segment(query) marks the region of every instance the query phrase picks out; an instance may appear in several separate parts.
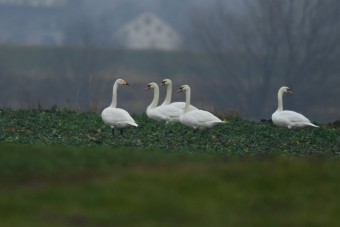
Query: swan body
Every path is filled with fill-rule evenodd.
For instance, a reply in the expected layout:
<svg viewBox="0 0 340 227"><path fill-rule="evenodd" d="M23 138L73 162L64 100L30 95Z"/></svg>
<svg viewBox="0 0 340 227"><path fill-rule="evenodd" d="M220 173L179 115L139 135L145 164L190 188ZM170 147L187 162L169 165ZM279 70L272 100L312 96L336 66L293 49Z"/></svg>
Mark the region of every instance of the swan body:
<svg viewBox="0 0 340 227"><path fill-rule="evenodd" d="M284 86L279 89L278 94L278 107L276 111L272 114L272 120L274 124L280 127L287 127L288 129L297 128L302 128L307 126L318 127L320 127L310 122L306 117L299 113L292 111L287 110L283 110L283 102L282 97L284 93L292 93L291 89L285 86Z"/></svg>
<svg viewBox="0 0 340 227"><path fill-rule="evenodd" d="M125 128L132 126L138 127L138 126L134 120L126 110L120 108L116 108L108 107L103 110L101 115L104 122L104 123L112 128L122 129Z"/></svg>
<svg viewBox="0 0 340 227"><path fill-rule="evenodd" d="M174 106L183 110L185 109L185 102L172 102L171 104L172 90L172 81L169 79L164 79L160 85L161 86L167 86L167 90L165 98L161 106L166 105L170 105ZM189 105L189 111L193 110L197 110L197 108L195 106L191 105Z"/></svg>
<svg viewBox="0 0 340 227"><path fill-rule="evenodd" d="M180 117L180 123L188 127L202 131L212 128L220 124L224 123L226 122L222 121L218 118L209 112L207 111L197 109L195 110L189 110L190 103L191 93L190 87L188 85L184 85L179 88L181 89L176 92L180 92L185 91L186 95L186 99L185 108L182 115Z"/></svg>
<svg viewBox="0 0 340 227"><path fill-rule="evenodd" d="M131 126L138 127L138 126L134 120L126 110L120 108L116 108L117 102L117 93L118 85L128 85L128 84L125 80L121 79L117 79L114 84L113 87L113 92L111 105L103 110L101 114L102 119L105 124L109 126L113 129L115 128L120 129L126 128Z"/></svg>
<svg viewBox="0 0 340 227"><path fill-rule="evenodd" d="M146 113L149 118L158 121L165 121L166 123L179 122L179 118L182 114L183 110L171 105L167 105L157 106L158 105L159 97L159 88L157 84L151 81L145 89L146 90L153 89L154 91L154 95L153 99L151 103L147 108Z"/></svg>

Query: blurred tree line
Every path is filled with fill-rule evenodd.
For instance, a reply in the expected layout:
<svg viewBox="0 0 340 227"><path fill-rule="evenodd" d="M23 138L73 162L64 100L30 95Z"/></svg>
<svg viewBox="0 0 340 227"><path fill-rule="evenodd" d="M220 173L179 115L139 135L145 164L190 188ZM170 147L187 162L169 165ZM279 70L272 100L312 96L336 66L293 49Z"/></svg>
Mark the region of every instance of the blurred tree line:
<svg viewBox="0 0 340 227"><path fill-rule="evenodd" d="M237 11L224 1L220 2L212 7L198 10L192 17L193 24L192 28L194 37L198 46L204 48L211 58L216 68L215 83L217 87L221 87L225 89L216 89L216 96L229 102L239 103L248 112L252 112L255 116L268 115L273 108L269 103L276 102L276 90L283 84L291 87L298 92L290 102L291 107L311 105L319 106L321 110L328 111L337 110L339 115L339 102L340 70L339 66L340 56L340 0L242 0L237 2L239 6Z"/></svg>
<svg viewBox="0 0 340 227"><path fill-rule="evenodd" d="M340 80L339 75L340 45L340 0L218 0L213 4L195 6L191 9L188 24L182 27L183 43L182 52L138 51L119 49L108 39L113 28L118 26L118 16L122 14L121 7L93 18L89 13L88 8L81 8L70 18L65 30L65 46L49 48L16 48L3 47L0 53L0 68L1 88L0 106L33 107L39 102L58 105L84 110L90 109L99 111L110 103L113 80L117 77L124 77L136 86L131 89L118 91L123 98L123 103L118 99L119 105L138 113L143 112L151 99L150 95L142 92L144 86L151 81L157 82L165 78L172 78L176 87L186 83L192 86L193 103L206 109L222 112L237 110L246 117L256 119L269 118L277 106L276 94L279 87L283 85L290 86L296 93L292 96L284 96L285 108L298 110L313 120L324 121L333 120L340 117L339 94ZM185 99L174 95L175 100ZM190 4L186 3L186 10Z"/></svg>

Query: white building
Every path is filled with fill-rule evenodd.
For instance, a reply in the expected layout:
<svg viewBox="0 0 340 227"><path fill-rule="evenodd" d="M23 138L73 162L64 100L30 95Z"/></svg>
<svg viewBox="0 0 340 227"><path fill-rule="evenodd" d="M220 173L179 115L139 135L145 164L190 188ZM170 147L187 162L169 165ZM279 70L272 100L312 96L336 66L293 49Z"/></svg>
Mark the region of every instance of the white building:
<svg viewBox="0 0 340 227"><path fill-rule="evenodd" d="M129 22L121 28L118 32L113 35L114 40L119 40L120 44L124 47L135 49L147 49L170 50L175 50L180 48L181 44L181 38L178 32L177 32L169 25L156 15L148 12L143 13L136 18Z"/></svg>

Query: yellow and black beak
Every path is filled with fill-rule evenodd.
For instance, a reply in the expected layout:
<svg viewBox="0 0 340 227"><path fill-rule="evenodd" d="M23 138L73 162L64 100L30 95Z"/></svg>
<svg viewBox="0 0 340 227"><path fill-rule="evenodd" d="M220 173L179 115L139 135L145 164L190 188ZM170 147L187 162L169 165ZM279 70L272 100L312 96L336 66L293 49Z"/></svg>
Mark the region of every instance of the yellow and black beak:
<svg viewBox="0 0 340 227"><path fill-rule="evenodd" d="M149 90L151 87L151 85L149 83L144 90L145 91Z"/></svg>
<svg viewBox="0 0 340 227"><path fill-rule="evenodd" d="M165 86L165 83L167 82L163 81L158 85L163 86Z"/></svg>
<svg viewBox="0 0 340 227"><path fill-rule="evenodd" d="M122 85L130 85L124 80L122 80Z"/></svg>

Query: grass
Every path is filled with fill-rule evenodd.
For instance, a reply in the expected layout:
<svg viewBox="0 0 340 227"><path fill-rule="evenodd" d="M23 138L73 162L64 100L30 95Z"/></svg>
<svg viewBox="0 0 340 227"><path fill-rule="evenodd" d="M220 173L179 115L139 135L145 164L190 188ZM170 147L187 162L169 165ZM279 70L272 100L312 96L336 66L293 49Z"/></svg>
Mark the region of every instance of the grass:
<svg viewBox="0 0 340 227"><path fill-rule="evenodd" d="M1 145L0 172L1 185L0 194L0 225L5 226L62 226L66 225L98 226L107 225L126 226L171 226L175 225L188 226L224 226L228 225L239 226L256 226L273 225L277 226L296 225L334 226L340 221L339 212L340 169L339 160L329 159L273 158L229 158L214 154L173 152L148 150L136 150L129 148L72 147L36 145L8 145Z"/></svg>
<svg viewBox="0 0 340 227"><path fill-rule="evenodd" d="M230 116L227 124L203 133L196 133L179 125L164 125L148 120L145 115L133 115L140 127L127 130L113 139L109 128L103 125L98 113L85 113L54 109L48 110L0 110L0 226L200 226L336 226L340 221L339 212L340 168L339 161L340 129L326 125L316 129L312 128L293 131L276 127L266 122L253 122Z"/></svg>
<svg viewBox="0 0 340 227"><path fill-rule="evenodd" d="M166 125L149 120L145 115L134 115L135 120L139 124L139 128L131 128L126 130L122 136L117 132L114 139L111 135L111 129L103 124L99 114L91 112L87 113L53 109L48 111L38 110L21 110L17 111L7 110L0 111L0 141L12 143L38 144L96 146L105 147L129 147L137 149L161 149L170 152L175 151L213 153L218 153L222 155L237 157L262 156L276 156L339 157L340 147L340 129L324 125L319 128L308 128L294 131L276 127L269 123L248 121L235 117L228 117L228 123L202 133L196 133L192 130L178 124L172 125Z"/></svg>

